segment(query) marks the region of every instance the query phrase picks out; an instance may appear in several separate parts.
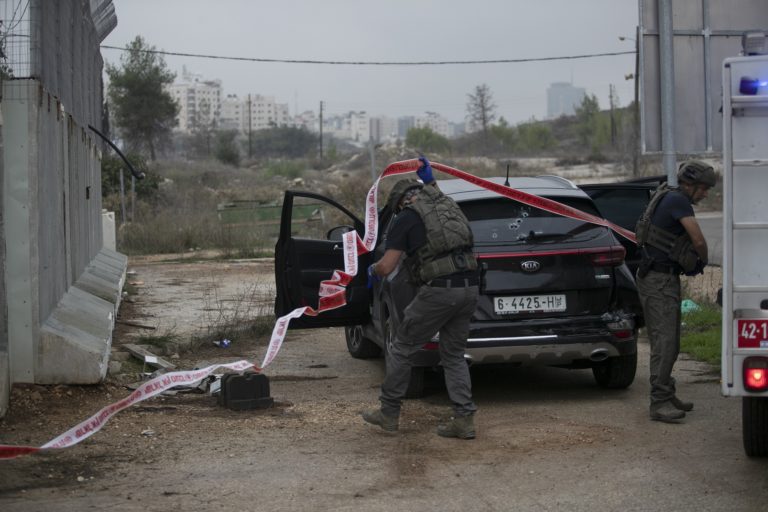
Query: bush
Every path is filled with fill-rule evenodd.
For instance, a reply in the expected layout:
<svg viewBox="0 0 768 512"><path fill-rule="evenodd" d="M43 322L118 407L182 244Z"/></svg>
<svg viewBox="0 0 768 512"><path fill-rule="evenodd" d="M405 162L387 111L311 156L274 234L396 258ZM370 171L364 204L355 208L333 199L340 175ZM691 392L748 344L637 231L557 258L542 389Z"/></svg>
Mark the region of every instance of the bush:
<svg viewBox="0 0 768 512"><path fill-rule="evenodd" d="M236 143L237 131L232 130L228 131L217 132L214 153L217 160L236 167L240 165L240 154Z"/></svg>
<svg viewBox="0 0 768 512"><path fill-rule="evenodd" d="M123 159L116 155L106 155L102 158L101 167L102 197L120 193L120 172L123 171L124 190L126 194L130 191L131 174ZM155 172L150 172L149 167L145 158L138 154L134 153L126 155L126 157L136 171L145 175L144 179L136 180L136 195L140 198L145 198L153 196L157 191L160 182L162 178Z"/></svg>
<svg viewBox="0 0 768 512"><path fill-rule="evenodd" d="M306 167L303 161L283 160L279 160L268 162L264 168L265 174L270 177L281 176L290 179L300 178Z"/></svg>

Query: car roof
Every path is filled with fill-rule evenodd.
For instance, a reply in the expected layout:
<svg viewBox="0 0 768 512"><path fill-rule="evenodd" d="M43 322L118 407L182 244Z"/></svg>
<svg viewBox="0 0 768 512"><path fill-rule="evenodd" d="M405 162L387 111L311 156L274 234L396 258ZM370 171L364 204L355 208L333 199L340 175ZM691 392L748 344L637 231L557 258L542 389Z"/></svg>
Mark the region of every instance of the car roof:
<svg viewBox="0 0 768 512"><path fill-rule="evenodd" d="M534 195L546 197L567 197L590 198L587 194L569 180L555 175L551 176L525 177L510 177L508 181L510 188L522 191ZM451 180L439 180L437 183L442 192L458 202L496 197L500 197L497 193L480 187L462 179L455 179ZM497 184L504 185L507 178L501 177L490 177L485 179Z"/></svg>

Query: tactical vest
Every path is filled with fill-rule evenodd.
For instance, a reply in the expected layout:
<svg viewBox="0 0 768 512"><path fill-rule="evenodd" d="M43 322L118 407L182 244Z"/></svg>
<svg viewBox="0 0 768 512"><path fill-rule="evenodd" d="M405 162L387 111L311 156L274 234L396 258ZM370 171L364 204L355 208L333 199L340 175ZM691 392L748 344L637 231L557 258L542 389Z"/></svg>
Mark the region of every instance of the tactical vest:
<svg viewBox="0 0 768 512"><path fill-rule="evenodd" d="M694 249L689 236L686 232L680 235L676 235L651 223L651 218L662 198L673 190L664 182L655 191L649 204L637 223L635 233L638 247L642 247L647 244L656 248L668 255L670 259L680 265L684 273L695 269L698 259L698 254Z"/></svg>
<svg viewBox="0 0 768 512"><path fill-rule="evenodd" d="M426 186L419 192L418 200L408 206L420 216L425 227L426 243L404 261L412 277L418 284L426 283L435 278L463 271L477 270L477 262L472 251L473 236L467 219L456 203L434 186Z"/></svg>

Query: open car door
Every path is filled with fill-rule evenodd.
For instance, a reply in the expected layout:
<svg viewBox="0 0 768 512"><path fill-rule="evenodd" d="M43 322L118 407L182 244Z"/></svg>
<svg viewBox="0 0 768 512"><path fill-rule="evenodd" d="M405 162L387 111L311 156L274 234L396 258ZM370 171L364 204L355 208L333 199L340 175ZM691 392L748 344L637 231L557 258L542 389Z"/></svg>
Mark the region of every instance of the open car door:
<svg viewBox="0 0 768 512"><path fill-rule="evenodd" d="M344 270L342 233L355 229L362 237L364 233L364 223L348 210L329 198L311 192L285 191L280 222L280 232L275 251L275 266L276 292L275 311L278 318L302 306L318 307L320 281L330 279L334 270ZM366 269L372 257L371 253L358 256L358 274L347 287L346 306L324 312L315 317L305 315L291 321L290 327L309 328L366 324L370 319L369 304L371 294L367 287Z"/></svg>
<svg viewBox="0 0 768 512"><path fill-rule="evenodd" d="M656 176L623 182L577 185L591 197L603 217L617 225L634 232L637 222L647 206L654 191L662 182L666 180L666 176ZM640 263L641 256L636 244L620 236L616 236L626 249L626 263L633 277Z"/></svg>

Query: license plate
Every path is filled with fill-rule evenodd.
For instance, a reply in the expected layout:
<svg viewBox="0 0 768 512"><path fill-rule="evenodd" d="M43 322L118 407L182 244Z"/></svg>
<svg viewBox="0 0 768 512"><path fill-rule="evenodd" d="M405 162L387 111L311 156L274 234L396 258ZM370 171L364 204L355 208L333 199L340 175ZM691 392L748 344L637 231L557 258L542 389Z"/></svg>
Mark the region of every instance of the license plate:
<svg viewBox="0 0 768 512"><path fill-rule="evenodd" d="M768 319L739 319L737 322L737 346L740 348L768 348Z"/></svg>
<svg viewBox="0 0 768 512"><path fill-rule="evenodd" d="M566 298L564 294L555 294L551 295L533 295L506 297L497 297L494 301L494 309L497 314L511 314L522 313L545 312L562 312L566 310Z"/></svg>

